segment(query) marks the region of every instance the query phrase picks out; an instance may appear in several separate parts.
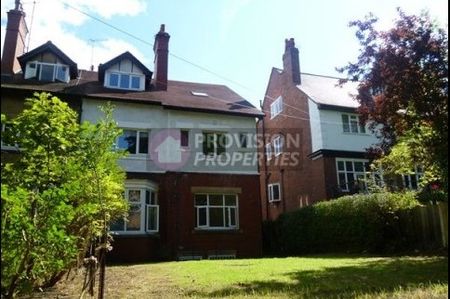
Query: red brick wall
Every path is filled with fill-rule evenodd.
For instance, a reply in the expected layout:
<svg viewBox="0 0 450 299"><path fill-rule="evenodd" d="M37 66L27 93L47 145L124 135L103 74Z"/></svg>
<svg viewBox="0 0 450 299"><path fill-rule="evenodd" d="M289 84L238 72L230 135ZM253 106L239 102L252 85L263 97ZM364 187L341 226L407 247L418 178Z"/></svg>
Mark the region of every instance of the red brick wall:
<svg viewBox="0 0 450 299"><path fill-rule="evenodd" d="M122 237L118 236L113 244L115 252L110 255L112 261L127 261L131 262L165 258L171 259L175 258L178 251L197 251L206 255L208 250L237 250L237 257L257 257L262 255L261 217L260 196L255 190L259 190L259 175L235 175L180 173L167 173L163 174L128 174L129 178L140 179L150 179L159 185L160 225L160 231L158 236ZM240 188L241 192L238 196L239 212L239 229L234 231L201 231L195 229L194 194L191 189L193 187Z"/></svg>

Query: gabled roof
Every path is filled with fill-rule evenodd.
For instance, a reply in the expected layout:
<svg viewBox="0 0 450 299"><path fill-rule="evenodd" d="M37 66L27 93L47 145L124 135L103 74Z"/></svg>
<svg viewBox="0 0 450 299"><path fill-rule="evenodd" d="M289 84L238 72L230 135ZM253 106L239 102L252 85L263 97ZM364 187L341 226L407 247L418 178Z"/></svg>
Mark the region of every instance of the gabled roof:
<svg viewBox="0 0 450 299"><path fill-rule="evenodd" d="M26 63L32 59L37 55L47 52L51 52L61 60L67 65L69 66L70 74L70 78L74 80L77 76L78 72L77 64L71 59L62 51L57 47L50 41L47 42L40 46L24 54L17 58L21 66L23 72L25 71Z"/></svg>
<svg viewBox="0 0 450 299"><path fill-rule="evenodd" d="M133 55L130 52L126 51L118 56L103 64L100 64L98 68L98 78L100 82L104 82L104 75L106 70L116 64L123 60L127 59L131 61L138 66L147 78L149 81L151 78L152 74L153 73Z"/></svg>
<svg viewBox="0 0 450 299"><path fill-rule="evenodd" d="M334 106L348 108L355 108L359 107L358 101L353 97L357 95L357 90L358 82L348 82L340 86L339 83L340 78L305 73L301 73L301 84L296 87L302 91L316 103L320 106Z"/></svg>
<svg viewBox="0 0 450 299"><path fill-rule="evenodd" d="M98 80L98 72L81 70L80 71L79 77L66 83L56 82L52 83L20 78L11 78L7 77L3 78L1 84L2 88L15 89L33 91L45 91L53 93L62 97L66 94L89 98L93 98L106 101L116 101L138 103L143 103L162 106L171 109L236 115L241 116L263 117L263 113L228 87L224 85L185 82L168 80L168 91L131 91L107 88ZM194 96L191 91L205 92L209 96Z"/></svg>

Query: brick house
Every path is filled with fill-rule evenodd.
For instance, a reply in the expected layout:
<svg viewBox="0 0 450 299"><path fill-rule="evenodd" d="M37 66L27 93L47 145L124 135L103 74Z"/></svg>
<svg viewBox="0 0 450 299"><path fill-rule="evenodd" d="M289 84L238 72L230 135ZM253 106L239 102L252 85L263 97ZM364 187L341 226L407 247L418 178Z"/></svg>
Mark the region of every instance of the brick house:
<svg viewBox="0 0 450 299"><path fill-rule="evenodd" d="M115 105L114 117L124 134L117 139L117 147L128 151L129 155L119 162L127 173L125 198L131 203L128 221L121 220L112 224L110 228L114 235L113 250L110 254L111 259L119 261L137 261L166 258L204 258L225 255L235 255L239 257L255 257L261 255L261 210L258 163L243 163L242 157L257 157L256 145L252 145L251 139L256 133L256 119L261 118L263 114L240 96L226 86L168 80L169 35L163 25L155 36L154 49L155 60L154 73L130 53L126 52L105 63L100 64L97 71L79 70L76 63L50 41L25 54L24 42L27 32L24 13L18 4L9 13L2 60L2 112L10 117L17 115L23 108L23 99L37 91L49 92L68 102L79 113L81 121L97 122L101 114L98 106L110 101ZM222 142L226 138L240 142ZM12 149L2 146L2 152Z"/></svg>
<svg viewBox="0 0 450 299"><path fill-rule="evenodd" d="M283 56L283 69L272 68L262 108L266 113L264 118L258 124L259 133L264 134L265 162L260 165L262 209L264 219L275 219L282 213L324 200L355 192L366 187L363 181L370 160L365 149L378 142L376 137L368 129L366 125L360 125L356 109L359 103L351 96L356 94L356 83L350 82L338 87L339 78L304 73L300 73L299 53L292 38L285 41L285 52Z"/></svg>

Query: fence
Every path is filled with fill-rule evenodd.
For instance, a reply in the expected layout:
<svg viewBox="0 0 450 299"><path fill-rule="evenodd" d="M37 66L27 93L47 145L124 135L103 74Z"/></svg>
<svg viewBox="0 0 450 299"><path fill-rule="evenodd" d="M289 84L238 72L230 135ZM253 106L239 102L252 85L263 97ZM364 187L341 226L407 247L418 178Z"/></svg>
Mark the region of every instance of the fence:
<svg viewBox="0 0 450 299"><path fill-rule="evenodd" d="M425 250L445 247L448 248L448 203L444 202L439 202L436 204L430 204L417 207L410 211L404 212L400 215L400 220L402 229L408 235L408 239L414 240L415 245L421 247L417 249L423 249Z"/></svg>

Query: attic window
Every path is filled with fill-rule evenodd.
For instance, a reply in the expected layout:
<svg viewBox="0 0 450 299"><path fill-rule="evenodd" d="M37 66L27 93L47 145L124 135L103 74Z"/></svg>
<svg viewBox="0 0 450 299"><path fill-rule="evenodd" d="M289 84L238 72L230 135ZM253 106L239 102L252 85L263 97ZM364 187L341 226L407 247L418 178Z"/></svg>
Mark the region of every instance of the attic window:
<svg viewBox="0 0 450 299"><path fill-rule="evenodd" d="M191 91L191 94L195 96L206 97L210 96L206 93L204 92L195 91Z"/></svg>
<svg viewBox="0 0 450 299"><path fill-rule="evenodd" d="M69 68L67 65L46 63L34 61L27 63L25 73L25 79L35 78L41 81L46 81L51 82L55 81L68 82L69 80Z"/></svg>

